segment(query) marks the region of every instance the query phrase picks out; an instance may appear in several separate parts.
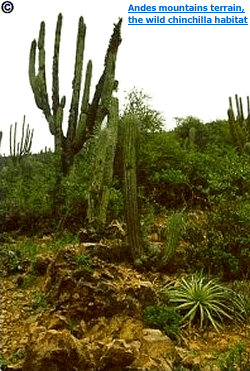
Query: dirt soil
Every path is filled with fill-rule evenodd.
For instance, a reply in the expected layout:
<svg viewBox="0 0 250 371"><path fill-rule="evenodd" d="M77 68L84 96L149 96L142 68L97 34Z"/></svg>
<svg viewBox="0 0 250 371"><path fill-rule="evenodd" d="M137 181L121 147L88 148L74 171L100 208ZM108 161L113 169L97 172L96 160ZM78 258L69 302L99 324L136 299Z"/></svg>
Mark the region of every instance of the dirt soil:
<svg viewBox="0 0 250 371"><path fill-rule="evenodd" d="M100 258L100 250L107 248L103 245L82 243L64 248L54 256L40 255L38 260L39 264L35 275L30 275L30 267L22 274L4 276L1 280L1 318L2 326L1 347L2 359L9 365L2 369L26 371L38 370L44 368L45 362L51 362L52 352L41 355L41 347L55 347L57 359L65 357L63 350L66 345L60 346L63 338L75 352L72 357L78 358L78 351L83 346L88 350L86 358L77 360L85 369L112 370L114 357L121 359L125 368L156 370L160 367L166 371L179 362L191 370L195 365L201 370L209 370L216 359L216 352L224 352L228 347L241 341L250 348L250 324L228 327L219 333L210 328L203 334L194 329L183 329L178 341L160 338L159 332L151 332L143 320L143 307L157 302L157 291L167 282L176 278L163 273L139 272L128 264L109 262ZM79 266L77 258L95 248L97 253L92 259L92 266ZM168 352L167 360L160 354L156 356L150 344L150 335L153 344L157 342ZM61 371L60 366L55 366L52 370ZM81 370L75 365L73 370ZM39 350L35 347L39 344Z"/></svg>

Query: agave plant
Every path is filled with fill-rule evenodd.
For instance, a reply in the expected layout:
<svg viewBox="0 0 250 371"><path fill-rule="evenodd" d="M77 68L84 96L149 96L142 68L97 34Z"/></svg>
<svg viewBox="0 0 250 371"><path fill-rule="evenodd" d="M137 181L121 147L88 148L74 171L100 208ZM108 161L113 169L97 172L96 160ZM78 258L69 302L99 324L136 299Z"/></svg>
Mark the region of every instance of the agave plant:
<svg viewBox="0 0 250 371"><path fill-rule="evenodd" d="M190 327L194 320L199 320L200 325L200 329L202 329L205 323L210 322L218 332L222 322L226 318L232 320L236 318L242 320L245 312L244 303L241 297L232 290L225 286L219 283L214 279L209 279L200 275L195 274L181 279L180 283L175 286L167 286L163 289L163 293L167 295L170 303L174 303L178 309L184 314L182 321L184 322L188 322Z"/></svg>

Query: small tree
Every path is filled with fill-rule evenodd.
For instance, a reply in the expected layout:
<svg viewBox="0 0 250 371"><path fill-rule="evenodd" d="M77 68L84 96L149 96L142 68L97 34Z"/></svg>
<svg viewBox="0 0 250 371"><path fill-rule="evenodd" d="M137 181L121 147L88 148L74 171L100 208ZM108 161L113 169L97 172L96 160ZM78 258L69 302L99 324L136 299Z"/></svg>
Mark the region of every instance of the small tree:
<svg viewBox="0 0 250 371"><path fill-rule="evenodd" d="M125 99L126 101L124 111L124 115L131 113L137 115L140 121L140 132L153 133L162 131L165 123L165 121L161 113L150 106L151 96L146 93L142 90L134 87L127 95Z"/></svg>

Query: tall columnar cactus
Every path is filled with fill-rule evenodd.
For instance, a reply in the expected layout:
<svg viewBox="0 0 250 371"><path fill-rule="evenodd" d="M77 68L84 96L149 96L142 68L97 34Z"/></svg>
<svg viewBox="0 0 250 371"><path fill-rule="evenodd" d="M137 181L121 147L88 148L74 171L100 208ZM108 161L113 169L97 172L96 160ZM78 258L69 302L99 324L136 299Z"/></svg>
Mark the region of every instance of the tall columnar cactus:
<svg viewBox="0 0 250 371"><path fill-rule="evenodd" d="M34 128L30 131L29 125L28 123L25 131L25 117L24 115L22 127L21 141L17 143L16 139L17 133L17 122L16 122L14 127L13 138L12 135L12 131L13 127L14 126L10 125L10 156L14 158L14 159L18 158L20 160L21 157L26 154L30 153L31 148L32 144Z"/></svg>
<svg viewBox="0 0 250 371"><path fill-rule="evenodd" d="M237 115L235 116L233 108L232 99L233 98L229 97L229 101L228 118L230 127L230 131L233 143L238 149L242 153L249 147L250 137L250 111L249 96L247 96L247 116L245 119L243 108L242 98L235 94L235 98Z"/></svg>
<svg viewBox="0 0 250 371"><path fill-rule="evenodd" d="M93 163L92 174L92 183L90 189L88 211L88 219L91 224L93 224L96 229L101 232L105 226L106 220L107 209L109 201L110 189L113 177L114 161L118 133L119 115L119 102L117 98L112 97L108 117L107 127L99 132L98 139L96 144L97 150L95 153L95 159Z"/></svg>
<svg viewBox="0 0 250 371"><path fill-rule="evenodd" d="M82 16L79 20L76 49L74 75L72 85L72 95L69 113L67 133L64 135L62 127L65 104L66 100L65 96L60 98L59 89L59 58L61 34L62 22L62 15L59 13L55 34L53 63L52 70L52 108L50 105L48 96L45 63L45 23L41 21L38 43L34 39L31 45L29 61L29 79L34 94L36 105L42 110L49 125L50 132L54 137L55 151L61 151L62 167L63 176L67 174L73 161L75 155L82 147L85 142L93 133L95 127L101 124L105 116L108 114L110 102L113 90L117 88L117 82L115 79L115 68L118 49L121 42L121 18L115 26L110 40L105 59L103 72L96 87L94 95L91 103L89 102L90 88L92 73L92 61L88 62L86 71L84 87L82 95L81 104L80 103L84 49L85 44L86 26ZM38 47L38 73L36 73L36 51Z"/></svg>
<svg viewBox="0 0 250 371"><path fill-rule="evenodd" d="M195 147L196 131L196 129L193 125L189 130L188 137L186 137L184 143L184 147L185 149L189 148L194 149Z"/></svg>
<svg viewBox="0 0 250 371"><path fill-rule="evenodd" d="M123 153L124 175L124 192L126 219L127 224L128 242L129 243L134 261L140 257L142 250L140 234L140 221L138 207L137 184L137 175L136 171L137 165L136 157L137 159L138 138L139 124L139 120L136 115L131 113L125 116L122 123L123 129Z"/></svg>

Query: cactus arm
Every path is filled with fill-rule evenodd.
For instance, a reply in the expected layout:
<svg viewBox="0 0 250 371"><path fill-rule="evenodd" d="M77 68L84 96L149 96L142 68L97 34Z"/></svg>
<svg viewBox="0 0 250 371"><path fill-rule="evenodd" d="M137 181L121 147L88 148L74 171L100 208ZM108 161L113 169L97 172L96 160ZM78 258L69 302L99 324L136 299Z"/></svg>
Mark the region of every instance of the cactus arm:
<svg viewBox="0 0 250 371"><path fill-rule="evenodd" d="M250 105L249 96L247 96L247 114L246 123L247 137L248 142L250 139Z"/></svg>
<svg viewBox="0 0 250 371"><path fill-rule="evenodd" d="M10 150L10 156L14 155L13 154L12 147L12 123L10 126L9 140Z"/></svg>
<svg viewBox="0 0 250 371"><path fill-rule="evenodd" d="M87 127L89 136L93 134L93 130L97 120L100 124L108 111L107 103L110 98L115 86L114 75L116 58L117 56L118 48L122 40L121 37L121 27L122 19L119 19L118 23L114 27L113 33L111 37L105 58L104 69L103 74L102 74L96 87L94 96L88 112ZM101 103L100 108L99 105L100 101Z"/></svg>
<svg viewBox="0 0 250 371"><path fill-rule="evenodd" d="M57 24L55 33L54 52L53 58L52 75L52 106L53 116L55 116L57 112L57 110L59 106L59 60L60 42L61 38L62 20L62 16L61 12L58 16Z"/></svg>
<svg viewBox="0 0 250 371"><path fill-rule="evenodd" d="M24 135L25 121L25 115L24 115L22 127L22 132L20 146L20 155L22 154L23 150L23 145ZM29 125L28 126L29 128Z"/></svg>
<svg viewBox="0 0 250 371"><path fill-rule="evenodd" d="M240 110L239 99L237 94L235 94L235 98L237 113L237 120L240 116Z"/></svg>
<svg viewBox="0 0 250 371"><path fill-rule="evenodd" d="M26 152L29 153L31 149L32 142L33 138L34 130L33 128L30 134L29 132L29 140L27 145Z"/></svg>
<svg viewBox="0 0 250 371"><path fill-rule="evenodd" d="M45 31L45 23L41 21L38 43L34 40L31 45L29 60L29 78L30 82L34 95L36 104L38 108L42 110L48 122L51 133L53 134L54 130L53 123L53 117L51 116L51 112L48 98L46 81L45 64L45 51L44 47ZM36 46L38 46L39 53L38 58L39 65L38 66L38 71L37 76L35 71L36 51Z"/></svg>
<svg viewBox="0 0 250 371"><path fill-rule="evenodd" d="M236 120L234 113L232 106L232 104L228 110L228 118L231 136L234 144L239 150L242 154L244 147L245 141L243 127L240 125L239 120L240 120L238 115L237 119ZM238 105L237 111L239 115L239 105L239 104L236 103L237 107ZM236 102L238 102L238 98L237 96ZM229 100L229 106L230 104L230 98Z"/></svg>
<svg viewBox="0 0 250 371"><path fill-rule="evenodd" d="M140 223L138 207L137 190L136 162L136 145L138 132L139 122L138 118L133 114L128 114L125 118L123 123L124 131L124 153L123 157L124 167L124 195L126 211L126 217L128 233L128 237L129 243L134 261L140 257L141 253L140 228Z"/></svg>
<svg viewBox="0 0 250 371"><path fill-rule="evenodd" d="M18 141L16 153L16 157L19 157L20 159L21 153L20 148L20 144Z"/></svg>
<svg viewBox="0 0 250 371"><path fill-rule="evenodd" d="M84 88L81 105L81 109L77 125L75 137L73 143L73 147L75 152L78 152L81 148L84 141L86 130L87 113L89 104L89 99L91 82L92 74L92 62L91 59L88 63L86 71Z"/></svg>
<svg viewBox="0 0 250 371"><path fill-rule="evenodd" d="M81 105L81 113L87 113L88 106L89 102L90 90L92 74L92 61L90 60L89 59L86 71L85 80L85 82L83 94Z"/></svg>
<svg viewBox="0 0 250 371"><path fill-rule="evenodd" d="M30 84L32 88L35 98L36 100L37 98L37 97L35 93L36 89L35 85L36 75L35 70L36 52L36 40L33 40L31 44L30 52L29 57L29 78ZM42 107L39 107L38 103L39 103L39 101L35 103L38 105L38 107L42 109Z"/></svg>
<svg viewBox="0 0 250 371"><path fill-rule="evenodd" d="M17 123L16 121L14 129L13 138L12 135L13 126L11 123L10 128L10 155L15 161L17 157L20 160L22 156L29 153L31 148L33 136L34 129L33 128L31 132L28 124L25 132L25 117L24 115L22 127L21 141L17 143L16 137L17 135Z"/></svg>
<svg viewBox="0 0 250 371"><path fill-rule="evenodd" d="M241 124L244 122L244 115L243 108L242 99L240 96L239 101L240 115L239 119Z"/></svg>
<svg viewBox="0 0 250 371"><path fill-rule="evenodd" d="M14 146L13 151L14 158L16 155L16 138L17 126L17 122L15 122L14 135L13 148Z"/></svg>
<svg viewBox="0 0 250 371"><path fill-rule="evenodd" d="M76 129L76 125L78 117L78 111L81 85L82 77L83 59L85 43L86 27L84 22L83 17L80 17L78 27L77 43L76 52L75 62L74 77L72 82L72 86L73 90L70 110L69 115L68 127L67 138L72 142L74 138Z"/></svg>

